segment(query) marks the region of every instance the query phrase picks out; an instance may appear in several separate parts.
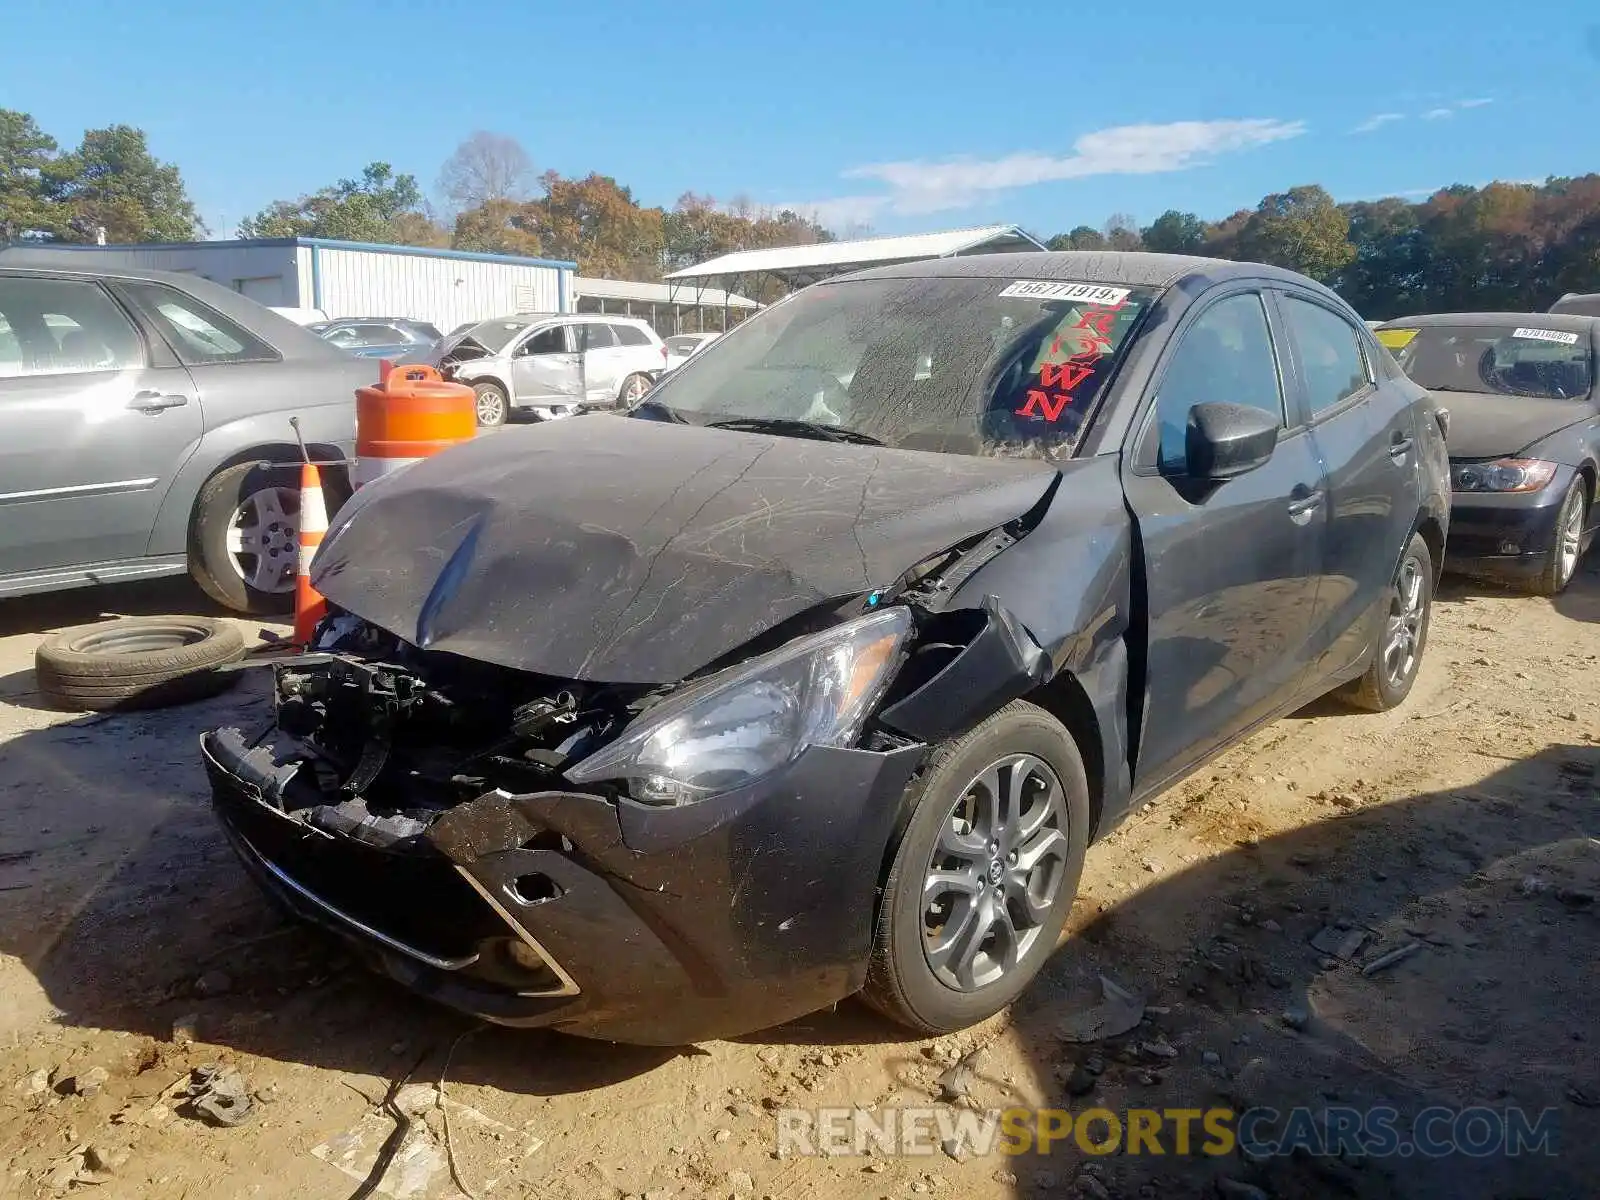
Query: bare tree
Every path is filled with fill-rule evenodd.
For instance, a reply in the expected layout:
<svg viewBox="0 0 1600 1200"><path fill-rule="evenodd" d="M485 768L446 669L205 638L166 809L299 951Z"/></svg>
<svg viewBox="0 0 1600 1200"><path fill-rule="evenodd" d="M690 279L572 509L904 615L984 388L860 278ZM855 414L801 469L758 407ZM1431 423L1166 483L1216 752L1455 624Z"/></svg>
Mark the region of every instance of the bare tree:
<svg viewBox="0 0 1600 1200"><path fill-rule="evenodd" d="M443 166L438 181L438 190L450 207L458 211L465 211L495 200L524 200L527 196L534 178L532 159L517 140L509 136L478 130L460 144Z"/></svg>
<svg viewBox="0 0 1600 1200"><path fill-rule="evenodd" d="M1111 249L1125 251L1142 249L1142 241L1137 220L1132 214L1117 212L1108 217L1103 227L1103 233L1107 243Z"/></svg>

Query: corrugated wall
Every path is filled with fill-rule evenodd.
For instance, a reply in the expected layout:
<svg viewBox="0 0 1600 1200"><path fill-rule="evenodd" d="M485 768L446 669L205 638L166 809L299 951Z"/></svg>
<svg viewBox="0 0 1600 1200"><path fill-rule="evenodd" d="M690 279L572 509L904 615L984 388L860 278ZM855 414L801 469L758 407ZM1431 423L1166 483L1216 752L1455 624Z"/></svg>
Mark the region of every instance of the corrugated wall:
<svg viewBox="0 0 1600 1200"><path fill-rule="evenodd" d="M314 275L320 300L307 293L303 304L322 308L330 317L394 315L430 321L444 331L468 322L520 311L563 311L569 304L570 272L560 268L322 247L302 247L300 253L315 264Z"/></svg>

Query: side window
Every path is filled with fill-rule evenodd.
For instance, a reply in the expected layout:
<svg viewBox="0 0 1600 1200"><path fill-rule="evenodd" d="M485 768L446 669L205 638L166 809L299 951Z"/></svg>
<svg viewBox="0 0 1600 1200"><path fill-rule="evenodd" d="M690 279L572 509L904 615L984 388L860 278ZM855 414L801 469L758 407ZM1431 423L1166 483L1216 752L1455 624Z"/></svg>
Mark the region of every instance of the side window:
<svg viewBox="0 0 1600 1200"><path fill-rule="evenodd" d="M156 323L185 365L192 366L271 360L279 357L272 348L242 327L207 306L176 290L162 285L128 281L121 285Z"/></svg>
<svg viewBox="0 0 1600 1200"><path fill-rule="evenodd" d="M98 285L84 281L26 277L0 277L0 377L103 371L142 367L145 363L143 343L130 319Z"/></svg>
<svg viewBox="0 0 1600 1200"><path fill-rule="evenodd" d="M1200 403L1225 402L1258 408L1284 423L1283 397L1277 362L1262 301L1257 293L1242 293L1220 300L1206 308L1182 336L1157 390L1154 421L1159 431L1158 465L1163 472L1181 472L1186 466L1186 432L1190 408Z"/></svg>
<svg viewBox="0 0 1600 1200"><path fill-rule="evenodd" d="M643 330L635 326L619 324L611 327L622 346L646 346L650 345L650 339Z"/></svg>
<svg viewBox="0 0 1600 1200"><path fill-rule="evenodd" d="M1284 317L1298 350L1310 408L1314 414L1336 406L1369 386L1372 381L1367 361L1356 330L1342 317L1327 308L1292 296L1284 296L1283 301Z"/></svg>
<svg viewBox="0 0 1600 1200"><path fill-rule="evenodd" d="M567 348L566 329L562 326L553 326L536 333L524 343L518 352L521 355L559 354L568 352Z"/></svg>
<svg viewBox="0 0 1600 1200"><path fill-rule="evenodd" d="M617 344L617 339L610 325L598 322L583 323L575 327L585 350L594 351L614 348Z"/></svg>

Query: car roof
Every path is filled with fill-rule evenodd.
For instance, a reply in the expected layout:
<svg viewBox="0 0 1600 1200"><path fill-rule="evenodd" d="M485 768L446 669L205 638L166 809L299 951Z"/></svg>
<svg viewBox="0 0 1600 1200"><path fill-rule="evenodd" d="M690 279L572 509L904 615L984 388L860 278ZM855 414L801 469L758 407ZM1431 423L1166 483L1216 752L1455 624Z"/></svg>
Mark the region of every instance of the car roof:
<svg viewBox="0 0 1600 1200"><path fill-rule="evenodd" d="M1326 290L1303 275L1265 264L1150 252L1092 251L1058 251L978 254L919 261L869 269L839 277L846 280L881 278L960 277L1078 281L1136 287L1166 288L1192 276L1216 282L1232 278L1277 279Z"/></svg>
<svg viewBox="0 0 1600 1200"><path fill-rule="evenodd" d="M1600 318L1588 315L1517 312L1465 312L1451 313L1421 314L1392 320L1384 323L1380 328L1423 328L1443 326L1476 327L1512 325L1543 328L1566 332L1585 332L1593 330Z"/></svg>
<svg viewBox="0 0 1600 1200"><path fill-rule="evenodd" d="M232 290L198 275L110 264L71 250L13 246L0 248L0 271L45 278L121 279L162 284L188 294L265 340L284 357L321 359L344 362L345 352L328 344L320 335Z"/></svg>

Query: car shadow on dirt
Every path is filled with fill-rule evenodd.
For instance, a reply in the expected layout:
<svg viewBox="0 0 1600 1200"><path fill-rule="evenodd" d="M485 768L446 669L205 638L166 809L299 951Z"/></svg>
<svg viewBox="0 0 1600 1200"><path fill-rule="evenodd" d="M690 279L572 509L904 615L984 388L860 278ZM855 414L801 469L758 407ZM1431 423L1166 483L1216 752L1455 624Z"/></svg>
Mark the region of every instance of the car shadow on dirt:
<svg viewBox="0 0 1600 1200"><path fill-rule="evenodd" d="M1304 1155L1252 1165L1239 1159L1114 1156L1100 1160L1101 1176L1116 1196L1148 1183L1165 1196L1198 1195L1222 1174L1257 1183L1276 1197L1485 1195L1578 1196L1578 1171L1600 1176L1600 1113L1565 1099L1600 1040L1600 1010L1590 1006L1600 935L1593 897L1600 875L1594 837L1600 746L1555 744L1469 790L1433 792L1354 809L1283 835L1232 847L1109 906L1079 903L1070 938L1014 1012L1009 1038L1027 1063L1014 1086L980 1072L972 1096L985 1107L1019 1103L1085 1108L1392 1104L1411 1116L1431 1103L1560 1110L1560 1158L1351 1161ZM213 821L194 739L212 725L266 720L265 680L248 680L231 695L188 707L68 721L11 738L0 765L6 856L0 856L0 950L20 957L66 1025L131 1032L166 1044L190 1016L203 1045L378 1078L401 1075L427 1047L439 1058L471 1024L362 971L336 943L286 923L244 876ZM481 1030L453 1056L451 1078L538 1097L574 1093L645 1074L685 1051L610 1046L534 1031ZM853 1002L748 1040L766 1044L905 1044L890 1073L920 1049ZM1062 1041L1059 1022L1097 1000L1101 973L1142 994L1150 1008L1135 1032L1092 1047ZM1017 1175L1018 1194L1046 1195L1087 1160L1076 1151L996 1161ZM1309 945L1312 936L1341 923L1368 934L1349 962ZM1356 964L1415 940L1421 948L1393 967L1366 977ZM1186 947L1177 972L1150 974L1178 936Z"/></svg>

